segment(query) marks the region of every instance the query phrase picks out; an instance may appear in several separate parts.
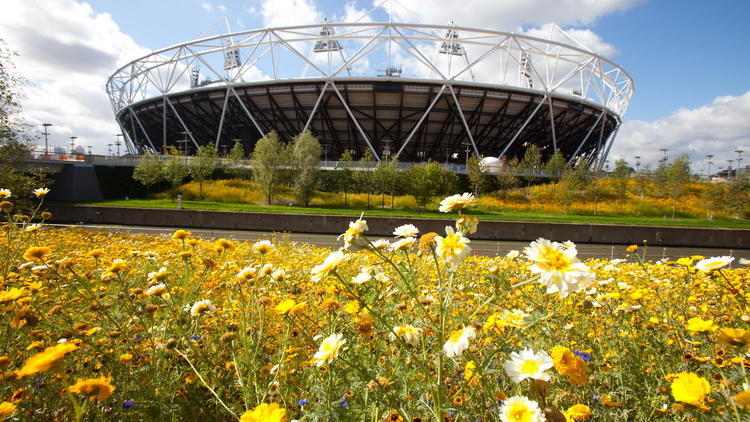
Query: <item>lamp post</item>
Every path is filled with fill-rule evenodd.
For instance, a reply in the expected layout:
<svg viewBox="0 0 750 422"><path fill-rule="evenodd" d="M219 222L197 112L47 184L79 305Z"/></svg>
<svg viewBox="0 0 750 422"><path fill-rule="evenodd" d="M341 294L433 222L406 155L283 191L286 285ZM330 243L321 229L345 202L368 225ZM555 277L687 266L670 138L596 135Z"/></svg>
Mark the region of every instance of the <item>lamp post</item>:
<svg viewBox="0 0 750 422"><path fill-rule="evenodd" d="M662 148L658 150L662 152L663 152L663 159L662 159L665 164L666 164L667 158L667 153L668 149L666 148Z"/></svg>
<svg viewBox="0 0 750 422"><path fill-rule="evenodd" d="M738 154L736 172L736 177L739 177L740 163L742 160L741 156L744 151L745 150L739 149L738 149L733 152L736 152Z"/></svg>
<svg viewBox="0 0 750 422"><path fill-rule="evenodd" d="M45 148L45 156L46 158L49 154L48 147L48 127L52 126L52 124L50 123L42 123L42 125L44 128Z"/></svg>
<svg viewBox="0 0 750 422"><path fill-rule="evenodd" d="M732 169L732 165L734 161L733 159L727 159L729 160L725 160L728 162L727 173L728 171L727 176L729 177L733 176L731 175Z"/></svg>
<svg viewBox="0 0 750 422"><path fill-rule="evenodd" d="M635 156L633 157L637 160L636 163L636 173L640 172L639 171L640 163L640 156Z"/></svg>
<svg viewBox="0 0 750 422"><path fill-rule="evenodd" d="M714 156L713 154L709 154L705 156L708 158L708 163L707 161L708 167L707 177L709 178L710 181L711 173L711 167L713 163L712 159Z"/></svg>
<svg viewBox="0 0 750 422"><path fill-rule="evenodd" d="M70 153L71 157L74 153L75 141L77 138L77 136L72 136L70 137L71 141L70 144L71 148Z"/></svg>
<svg viewBox="0 0 750 422"><path fill-rule="evenodd" d="M117 137L116 138L115 144L117 148L117 155L119 158L120 154L120 148L121 142L119 138L125 136L121 133L117 133L119 134L113 134Z"/></svg>
<svg viewBox="0 0 750 422"><path fill-rule="evenodd" d="M113 144L109 143L111 144L107 144L108 146L108 157L111 157L112 155L112 148Z"/></svg>

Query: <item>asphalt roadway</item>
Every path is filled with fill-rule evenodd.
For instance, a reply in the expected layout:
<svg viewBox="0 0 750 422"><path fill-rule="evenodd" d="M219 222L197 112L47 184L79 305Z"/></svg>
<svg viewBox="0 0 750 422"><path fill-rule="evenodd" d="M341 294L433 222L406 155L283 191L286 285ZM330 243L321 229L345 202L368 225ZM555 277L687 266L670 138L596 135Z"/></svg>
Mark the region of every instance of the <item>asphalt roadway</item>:
<svg viewBox="0 0 750 422"><path fill-rule="evenodd" d="M328 234L288 233L278 233L254 231L229 230L189 229L194 236L206 239L219 238L235 239L242 241L252 241L268 238L275 235L284 236L288 241L305 242L322 247L339 248L343 243L337 240L338 235ZM649 246L646 250L646 260L657 260L665 258L677 258L685 256L700 255L707 257L731 255L740 258L750 259L750 250L744 249L673 247ZM472 240L470 245L473 252L479 255L490 256L504 255L511 250L522 250L530 242L504 241ZM628 245L594 244L587 244L579 243L577 246L579 259L596 258L625 258L628 254L625 250ZM164 234L171 233L178 228L172 227L127 226L115 225L79 225L75 227L113 230L131 233ZM52 225L63 227L71 227L68 225ZM642 253L644 249L642 245L638 253ZM560 242L566 239L552 239Z"/></svg>

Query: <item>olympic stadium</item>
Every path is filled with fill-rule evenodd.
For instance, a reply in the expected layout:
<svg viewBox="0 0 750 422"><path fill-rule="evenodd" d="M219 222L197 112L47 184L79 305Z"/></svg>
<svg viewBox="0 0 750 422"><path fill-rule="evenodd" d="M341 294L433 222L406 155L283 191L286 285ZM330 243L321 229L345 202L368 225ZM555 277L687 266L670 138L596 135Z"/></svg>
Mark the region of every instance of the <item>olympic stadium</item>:
<svg viewBox="0 0 750 422"><path fill-rule="evenodd" d="M109 78L106 88L117 120L124 135L129 154L166 150L169 145L190 152L202 145L212 145L222 154L238 140L251 152L256 140L273 129L286 141L308 129L320 139L327 159L336 160L346 149L357 159L368 150L377 161L390 158L405 162L464 163L469 154L502 159L521 156L529 145L536 144L546 159L558 148L569 161L582 160L601 166L615 138L633 92L633 80L623 68L586 48L555 25L546 38L457 26L392 23L324 23L316 25L271 28L229 33L189 41L153 52L121 67Z"/></svg>

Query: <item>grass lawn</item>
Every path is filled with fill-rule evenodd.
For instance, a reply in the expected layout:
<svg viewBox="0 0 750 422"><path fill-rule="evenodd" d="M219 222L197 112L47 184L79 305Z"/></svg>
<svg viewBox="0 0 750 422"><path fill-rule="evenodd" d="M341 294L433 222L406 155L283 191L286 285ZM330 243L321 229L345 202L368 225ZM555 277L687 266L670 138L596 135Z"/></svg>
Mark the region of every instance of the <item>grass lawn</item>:
<svg viewBox="0 0 750 422"><path fill-rule="evenodd" d="M482 220L576 223L631 225L672 226L718 228L733 228L750 229L750 220L709 220L693 218L679 218L674 220L650 217L621 216L568 215L557 213L540 213L505 211L490 211L473 209L471 213ZM404 210L372 209L367 210L359 209L284 206L278 205L263 205L244 203L231 203L208 201L183 201L183 209L230 211L285 213L359 216L364 210L366 216L429 218L452 219L456 216L432 211L410 211ZM79 203L79 205L156 208L176 208L176 203L167 199L134 199L130 200L121 200Z"/></svg>

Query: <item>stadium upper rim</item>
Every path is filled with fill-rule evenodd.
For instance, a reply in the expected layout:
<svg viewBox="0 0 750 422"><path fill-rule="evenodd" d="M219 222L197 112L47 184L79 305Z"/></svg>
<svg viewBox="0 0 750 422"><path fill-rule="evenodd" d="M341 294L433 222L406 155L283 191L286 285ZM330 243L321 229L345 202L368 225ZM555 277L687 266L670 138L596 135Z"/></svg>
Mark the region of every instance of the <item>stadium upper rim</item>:
<svg viewBox="0 0 750 422"><path fill-rule="evenodd" d="M213 77L212 86L269 80L337 77L346 71L351 75L352 66L374 52L377 42L396 43L411 55L418 67L413 78L399 73L399 80L413 79L458 82L463 80L508 87L529 88L551 93L576 96L599 105L622 119L634 90L633 79L622 67L585 47L558 27L553 25L548 40L515 33L447 25L388 23L326 23L268 28L236 32L195 39L158 50L127 63L112 74L106 85L115 112L138 101L185 90L191 68L200 67ZM303 74L296 77L283 75L276 71L263 73L262 79L247 81L243 77L278 47L284 48L304 64ZM430 60L424 53L437 52L447 43L449 50L456 45L469 63L454 71L442 72L436 59ZM227 69L220 70L205 58L218 53L224 60L229 51L245 51L251 52L231 71ZM497 75L474 74L493 54L503 53L506 57ZM342 58L345 65L326 70L313 57L322 52L335 59ZM365 43L351 56L346 58L342 42L359 41ZM311 43L313 54L294 47ZM395 61L391 67L390 52L386 73L397 69ZM317 42L324 42L327 50L315 51ZM578 46L555 40L553 36L564 38ZM479 56L471 57L467 52L478 48ZM523 73L523 67L528 71L528 78L516 77ZM329 47L336 41L341 48L336 50ZM326 29L334 30L323 36ZM370 73L371 77L392 75L378 75ZM277 63L280 58L270 58ZM311 76L305 74L312 69ZM458 35L451 39L451 33Z"/></svg>
<svg viewBox="0 0 750 422"><path fill-rule="evenodd" d="M455 98L454 86L483 86L522 94L533 93L552 107L552 99L562 99L598 109L599 113L615 120L614 133L621 122L634 90L633 80L625 70L610 60L590 50L554 24L550 26L547 39L520 34L457 26L396 23L325 23L258 29L210 36L170 46L139 58L121 67L109 78L106 87L117 120L134 112L134 106L163 99L174 110L169 99L211 89L222 89L237 96L235 88L266 83L320 81L327 81L334 90L337 83L367 80L377 81L433 83ZM601 164L609 149L603 146L596 151ZM126 135L129 150L137 151L136 143ZM551 138L554 146L554 116L551 116ZM364 131L361 136L373 150ZM461 119L469 132L466 120L462 114ZM256 127L261 128L250 114ZM222 111L219 128L224 119Z"/></svg>

